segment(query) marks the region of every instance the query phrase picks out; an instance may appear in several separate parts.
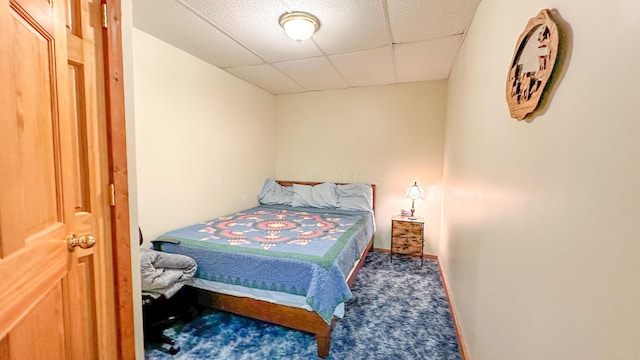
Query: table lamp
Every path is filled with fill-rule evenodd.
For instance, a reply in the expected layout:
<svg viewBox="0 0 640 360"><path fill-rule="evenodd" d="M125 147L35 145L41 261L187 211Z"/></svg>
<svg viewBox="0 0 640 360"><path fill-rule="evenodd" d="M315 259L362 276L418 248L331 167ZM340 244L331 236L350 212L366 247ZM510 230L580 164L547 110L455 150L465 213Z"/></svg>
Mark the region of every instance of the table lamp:
<svg viewBox="0 0 640 360"><path fill-rule="evenodd" d="M415 183L409 187L406 192L406 197L412 199L411 214L412 215L408 218L412 220L418 219L414 215L415 210L414 206L415 204L415 200L420 199L424 199L424 191L421 187L417 185L417 182L413 182Z"/></svg>

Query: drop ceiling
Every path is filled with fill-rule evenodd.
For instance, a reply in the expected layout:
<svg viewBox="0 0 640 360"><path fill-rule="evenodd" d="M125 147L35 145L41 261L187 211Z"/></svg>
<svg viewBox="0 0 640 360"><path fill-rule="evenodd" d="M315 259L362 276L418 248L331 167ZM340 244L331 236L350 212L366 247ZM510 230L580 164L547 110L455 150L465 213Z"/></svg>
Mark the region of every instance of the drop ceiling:
<svg viewBox="0 0 640 360"><path fill-rule="evenodd" d="M229 0L133 0L133 19L134 27L189 53L273 94L282 94L419 81L446 79L480 0ZM287 37L278 22L279 16L288 11L304 11L315 15L321 22L320 28L310 40L299 43Z"/></svg>

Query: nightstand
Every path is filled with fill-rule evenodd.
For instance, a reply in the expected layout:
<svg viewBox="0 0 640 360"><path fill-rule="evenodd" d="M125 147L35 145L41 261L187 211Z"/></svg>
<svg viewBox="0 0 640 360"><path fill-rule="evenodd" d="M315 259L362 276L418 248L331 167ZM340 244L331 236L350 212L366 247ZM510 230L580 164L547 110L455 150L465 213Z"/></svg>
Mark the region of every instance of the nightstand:
<svg viewBox="0 0 640 360"><path fill-rule="evenodd" d="M423 252L424 244L424 218L418 217L411 219L396 214L392 219L391 256L390 254L391 262L394 253L413 255L419 255L421 259L421 267L423 264L424 256Z"/></svg>

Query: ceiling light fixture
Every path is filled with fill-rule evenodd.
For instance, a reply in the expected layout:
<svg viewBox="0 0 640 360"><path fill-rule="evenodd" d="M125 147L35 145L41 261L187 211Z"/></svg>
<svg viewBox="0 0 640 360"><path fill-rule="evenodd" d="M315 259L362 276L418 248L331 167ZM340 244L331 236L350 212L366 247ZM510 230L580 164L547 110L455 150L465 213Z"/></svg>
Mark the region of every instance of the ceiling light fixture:
<svg viewBox="0 0 640 360"><path fill-rule="evenodd" d="M320 26L320 22L314 15L303 12L290 12L282 15L279 19L279 24L284 30L287 36L296 41L301 42L310 38Z"/></svg>

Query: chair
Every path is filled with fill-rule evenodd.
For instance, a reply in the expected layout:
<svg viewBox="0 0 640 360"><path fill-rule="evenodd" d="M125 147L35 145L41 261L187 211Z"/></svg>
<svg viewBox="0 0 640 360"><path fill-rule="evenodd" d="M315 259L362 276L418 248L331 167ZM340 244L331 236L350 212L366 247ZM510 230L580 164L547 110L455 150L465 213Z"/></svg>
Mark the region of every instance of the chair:
<svg viewBox="0 0 640 360"><path fill-rule="evenodd" d="M164 334L164 330L173 325L177 318L173 315L168 317L163 314L163 310L171 307L165 304L168 299L162 298L154 299L148 295L143 295L142 299L143 307L143 313L144 335L145 346L159 346L170 354L173 355L179 352L180 348L173 339Z"/></svg>
<svg viewBox="0 0 640 360"><path fill-rule="evenodd" d="M183 304L189 303L181 289L195 274L197 266L194 260L187 256L162 252L149 249L141 249L140 258L144 334L145 344L151 346L158 345L173 356L181 349L175 343L175 341L164 334L164 330L173 325L175 321L182 318L186 312ZM139 228L139 243L143 244L143 236Z"/></svg>

